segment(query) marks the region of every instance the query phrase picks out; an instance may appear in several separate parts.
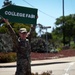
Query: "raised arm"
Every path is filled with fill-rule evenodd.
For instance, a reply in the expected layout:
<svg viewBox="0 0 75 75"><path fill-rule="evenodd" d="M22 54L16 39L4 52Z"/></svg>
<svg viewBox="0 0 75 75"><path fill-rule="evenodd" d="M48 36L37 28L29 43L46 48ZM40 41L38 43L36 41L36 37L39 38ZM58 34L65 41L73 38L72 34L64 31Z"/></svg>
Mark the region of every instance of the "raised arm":
<svg viewBox="0 0 75 75"><path fill-rule="evenodd" d="M13 41L14 48L15 46L17 49L18 45L18 40L17 42L18 37L17 37L15 32L11 26L8 20L3 18L4 22L7 24L6 28L7 27L10 35Z"/></svg>
<svg viewBox="0 0 75 75"><path fill-rule="evenodd" d="M8 20L3 18L4 21L7 25L8 31L9 29L10 34L14 34L15 36L15 32L11 26Z"/></svg>
<svg viewBox="0 0 75 75"><path fill-rule="evenodd" d="M31 43L31 38L33 38L33 34L35 30L35 28L32 24L30 30L27 34L27 37Z"/></svg>

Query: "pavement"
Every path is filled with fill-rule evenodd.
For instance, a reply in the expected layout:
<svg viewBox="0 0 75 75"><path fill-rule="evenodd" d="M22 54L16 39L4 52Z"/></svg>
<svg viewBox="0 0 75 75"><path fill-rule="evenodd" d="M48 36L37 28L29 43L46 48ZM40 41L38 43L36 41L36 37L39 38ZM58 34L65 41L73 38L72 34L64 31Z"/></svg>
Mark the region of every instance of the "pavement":
<svg viewBox="0 0 75 75"><path fill-rule="evenodd" d="M42 65L55 64L64 63L75 62L75 56L71 57L66 57L62 58L52 59L41 60L37 60L31 61L31 66L37 66ZM16 62L13 62L9 63L0 63L0 68L9 67L16 67Z"/></svg>

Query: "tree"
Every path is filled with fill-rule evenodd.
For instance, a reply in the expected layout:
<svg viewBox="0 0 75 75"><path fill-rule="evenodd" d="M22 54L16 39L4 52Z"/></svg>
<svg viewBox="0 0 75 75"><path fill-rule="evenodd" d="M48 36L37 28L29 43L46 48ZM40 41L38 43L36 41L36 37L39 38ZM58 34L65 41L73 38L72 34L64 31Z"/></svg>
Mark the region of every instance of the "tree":
<svg viewBox="0 0 75 75"><path fill-rule="evenodd" d="M55 23L57 27L56 26L56 30L60 33L58 34L62 34L63 32L63 26L65 29L64 33L65 31L65 42L62 42L66 44L68 41L70 47L70 45L71 37L72 39L75 34L74 29L75 31L75 14L71 14L69 15L64 17L65 21L64 19L65 23L64 21L64 26L62 25L63 21L63 17L62 16L59 18L57 18ZM58 31L57 29L58 27Z"/></svg>
<svg viewBox="0 0 75 75"><path fill-rule="evenodd" d="M52 34L48 32L46 33L41 35L41 38L46 39L46 35L47 33L47 37L48 41L52 39Z"/></svg>
<svg viewBox="0 0 75 75"><path fill-rule="evenodd" d="M6 0L2 3L4 4L3 7L5 7L9 5L12 5L12 1Z"/></svg>

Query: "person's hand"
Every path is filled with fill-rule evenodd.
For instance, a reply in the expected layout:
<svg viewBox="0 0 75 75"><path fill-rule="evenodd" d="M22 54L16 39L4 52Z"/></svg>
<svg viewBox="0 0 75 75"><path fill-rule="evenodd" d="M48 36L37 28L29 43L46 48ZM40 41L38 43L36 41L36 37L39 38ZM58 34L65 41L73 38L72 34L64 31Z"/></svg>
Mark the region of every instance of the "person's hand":
<svg viewBox="0 0 75 75"><path fill-rule="evenodd" d="M33 28L33 24L31 24L31 28Z"/></svg>
<svg viewBox="0 0 75 75"><path fill-rule="evenodd" d="M31 24L31 29L34 30L35 30L35 26L34 28L33 24Z"/></svg>
<svg viewBox="0 0 75 75"><path fill-rule="evenodd" d="M10 25L9 21L8 20L8 19L3 18L4 22L8 25Z"/></svg>
<svg viewBox="0 0 75 75"><path fill-rule="evenodd" d="M2 16L0 14L0 24L5 23Z"/></svg>
<svg viewBox="0 0 75 75"><path fill-rule="evenodd" d="M30 34L30 33L29 31L26 36L27 38Z"/></svg>

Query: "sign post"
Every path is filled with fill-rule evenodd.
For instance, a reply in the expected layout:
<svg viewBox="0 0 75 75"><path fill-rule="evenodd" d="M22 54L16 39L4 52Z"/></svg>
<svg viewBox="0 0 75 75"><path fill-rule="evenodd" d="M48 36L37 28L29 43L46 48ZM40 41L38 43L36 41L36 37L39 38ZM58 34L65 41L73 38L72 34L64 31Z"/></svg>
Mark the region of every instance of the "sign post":
<svg viewBox="0 0 75 75"><path fill-rule="evenodd" d="M37 9L33 8L23 7L14 5L10 5L4 8L0 9L0 15L7 19L9 19L10 22L22 23L29 24L36 24L37 20Z"/></svg>

